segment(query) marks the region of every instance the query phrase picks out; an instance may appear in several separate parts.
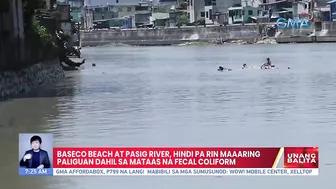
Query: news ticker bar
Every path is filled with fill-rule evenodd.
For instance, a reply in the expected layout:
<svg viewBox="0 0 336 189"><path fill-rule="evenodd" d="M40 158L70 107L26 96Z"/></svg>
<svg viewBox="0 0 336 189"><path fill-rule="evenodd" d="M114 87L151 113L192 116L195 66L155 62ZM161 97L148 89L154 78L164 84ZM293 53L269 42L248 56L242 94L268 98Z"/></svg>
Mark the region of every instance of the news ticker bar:
<svg viewBox="0 0 336 189"><path fill-rule="evenodd" d="M305 168L299 169L277 168L268 168L246 169L213 169L215 168L207 169L167 169L163 168L151 169L146 168L142 169L120 169L98 168L61 168L39 169L32 169L20 168L19 172L21 176L319 176L319 169L313 169Z"/></svg>
<svg viewBox="0 0 336 189"><path fill-rule="evenodd" d="M53 149L53 168L127 168L166 168L186 169L205 168L209 168L213 169L218 168L228 169L233 168L241 168L245 169L254 168L281 168L280 162L281 158L283 162L283 168L291 168L295 169L306 168L314 169L318 168L318 147L267 147L252 148L248 147L244 148L198 148L194 147L182 148L138 148L119 148L115 147L109 148L62 148L58 147Z"/></svg>

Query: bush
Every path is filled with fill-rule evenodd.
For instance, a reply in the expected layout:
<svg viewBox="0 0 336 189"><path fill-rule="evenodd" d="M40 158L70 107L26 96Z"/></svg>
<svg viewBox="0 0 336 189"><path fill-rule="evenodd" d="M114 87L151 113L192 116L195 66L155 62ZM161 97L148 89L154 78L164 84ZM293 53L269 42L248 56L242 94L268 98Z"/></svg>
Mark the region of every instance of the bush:
<svg viewBox="0 0 336 189"><path fill-rule="evenodd" d="M35 17L33 17L28 28L27 27L26 34L27 44L30 50L32 58L36 59L36 61L39 61L47 59L54 58L58 55L57 53L57 49L56 45L53 40L53 37L45 27L41 25L40 24L39 20Z"/></svg>
<svg viewBox="0 0 336 189"><path fill-rule="evenodd" d="M189 20L187 16L185 15L179 15L177 18L177 25L180 26L184 25L190 22L189 21Z"/></svg>
<svg viewBox="0 0 336 189"><path fill-rule="evenodd" d="M34 17L33 21L32 22L32 28L34 33L39 37L39 41L41 42L42 47L46 47L48 45L53 43L52 35L49 32L44 26L41 26L39 21Z"/></svg>

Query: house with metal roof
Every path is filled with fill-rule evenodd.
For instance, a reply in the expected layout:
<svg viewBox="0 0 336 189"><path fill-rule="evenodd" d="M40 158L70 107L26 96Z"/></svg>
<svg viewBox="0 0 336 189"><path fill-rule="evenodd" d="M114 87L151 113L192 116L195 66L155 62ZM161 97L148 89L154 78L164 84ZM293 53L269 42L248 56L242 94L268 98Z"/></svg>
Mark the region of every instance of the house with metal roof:
<svg viewBox="0 0 336 189"><path fill-rule="evenodd" d="M152 17L151 15L150 20L151 24L152 24L157 27L169 27L169 13L152 13Z"/></svg>
<svg viewBox="0 0 336 189"><path fill-rule="evenodd" d="M285 15L283 14L289 15L287 14L292 14L292 7L294 0L278 0L280 1L274 0L265 0L264 3L260 4L260 7L262 7L264 11L264 15L267 15L271 21L271 19L276 19L279 17Z"/></svg>

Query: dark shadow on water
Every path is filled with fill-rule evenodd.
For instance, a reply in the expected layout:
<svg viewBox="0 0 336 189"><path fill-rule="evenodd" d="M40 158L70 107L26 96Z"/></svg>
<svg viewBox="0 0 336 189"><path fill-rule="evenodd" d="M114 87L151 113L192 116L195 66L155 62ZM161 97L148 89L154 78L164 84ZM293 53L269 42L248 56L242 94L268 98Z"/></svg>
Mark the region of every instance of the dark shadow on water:
<svg viewBox="0 0 336 189"><path fill-rule="evenodd" d="M56 84L32 91L26 94L23 94L17 97L12 98L6 101L0 101L0 113L1 117L0 122L0 129L10 129L7 131L13 131L12 129L20 131L31 130L35 131L40 129L44 129L46 124L45 122L49 119L53 119L57 117L60 113L58 106L60 100L57 98L62 97L66 97L71 100L74 97L76 81L74 77L66 77L64 80L57 83ZM69 105L68 109L72 109Z"/></svg>
<svg viewBox="0 0 336 189"><path fill-rule="evenodd" d="M64 110L72 109L71 104L62 110L60 108L61 101L58 97L70 96L66 98L72 99L75 92L76 78L72 77L66 77L65 79L55 84L41 88L0 103L0 148L3 149L0 156L0 161L7 163L0 165L3 171L0 175L2 179L9 182L0 182L0 188L16 188L33 187L37 189L41 189L47 184L42 184L47 180L39 178L37 181L33 178L26 179L18 177L17 168L18 164L17 160L18 152L18 133L29 133L50 132L50 128L52 127L51 120L59 120L59 115L68 113ZM33 186L38 182L39 186Z"/></svg>
<svg viewBox="0 0 336 189"><path fill-rule="evenodd" d="M61 97L74 96L75 92L75 84L76 86L75 78L70 76L66 76L63 80L58 82L58 83L50 85L35 89L26 93L20 94L14 97L9 98L4 100L0 100L0 103L5 101L18 99L31 98L56 98Z"/></svg>

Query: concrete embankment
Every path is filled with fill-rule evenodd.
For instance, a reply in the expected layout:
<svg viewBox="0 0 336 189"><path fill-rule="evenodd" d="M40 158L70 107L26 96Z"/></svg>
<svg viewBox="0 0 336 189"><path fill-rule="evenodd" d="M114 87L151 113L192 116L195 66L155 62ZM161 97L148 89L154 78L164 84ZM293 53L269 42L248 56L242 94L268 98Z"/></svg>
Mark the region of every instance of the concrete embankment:
<svg viewBox="0 0 336 189"><path fill-rule="evenodd" d="M192 42L198 41L199 42L205 42L216 43L222 41L244 40L250 43L254 43L260 40L260 36L264 36L269 25L263 24L255 25L250 24L248 25L213 26L205 27L190 27L158 29L139 29L114 31L100 30L81 33L82 46L91 46L104 45L114 43L122 43L130 45L171 45ZM275 38L278 43L313 43L336 42L336 22L323 22L319 24L310 24L309 28L292 28L280 29Z"/></svg>
<svg viewBox="0 0 336 189"><path fill-rule="evenodd" d="M139 29L129 30L109 31L99 30L88 32L81 32L81 40L82 46L89 46L104 45L112 43L123 43L131 45L167 45L178 44L195 41L210 42L242 39L243 40L256 40L261 37L260 33L263 29L263 25L241 25L237 26L222 26L200 27L171 28L159 29Z"/></svg>
<svg viewBox="0 0 336 189"><path fill-rule="evenodd" d="M336 42L336 36L287 36L285 37L277 37L276 39L277 43L332 43Z"/></svg>
<svg viewBox="0 0 336 189"><path fill-rule="evenodd" d="M19 95L19 94L31 91L31 90L41 86L56 82L64 78L64 72L59 63L59 59L53 59L55 60L46 61L36 64L18 71L0 71L0 99L2 100Z"/></svg>

